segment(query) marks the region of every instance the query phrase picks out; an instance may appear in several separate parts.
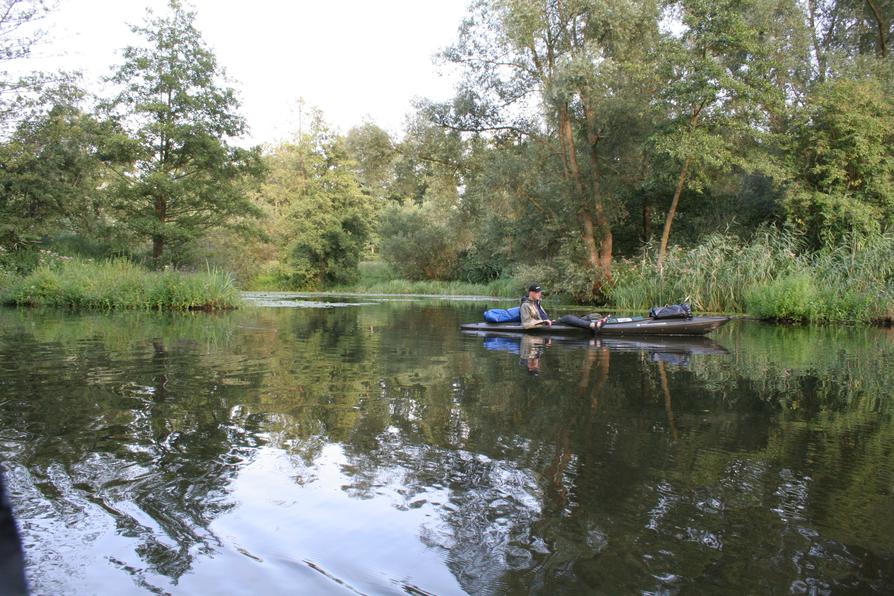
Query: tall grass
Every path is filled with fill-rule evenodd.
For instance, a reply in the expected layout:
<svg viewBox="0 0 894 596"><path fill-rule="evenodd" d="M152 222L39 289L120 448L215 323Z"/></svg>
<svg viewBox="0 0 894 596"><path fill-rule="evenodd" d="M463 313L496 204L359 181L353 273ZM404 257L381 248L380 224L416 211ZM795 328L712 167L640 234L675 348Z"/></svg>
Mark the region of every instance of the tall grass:
<svg viewBox="0 0 894 596"><path fill-rule="evenodd" d="M124 259L95 262L75 259L58 263L42 265L24 277L7 278L0 288L0 302L7 305L60 307L86 309L216 310L234 308L240 304L239 292L230 273L213 270L197 273L185 273L173 271L152 272Z"/></svg>
<svg viewBox="0 0 894 596"><path fill-rule="evenodd" d="M687 249L673 248L668 255L663 272L658 269L654 250L647 249L639 259L621 261L617 264L614 282L607 295L611 305L624 310L644 311L653 305L689 301L694 309L705 312L745 312L763 318L808 321L890 321L894 312L894 233L851 241L848 245L825 249L817 253L804 252L797 239L786 233L766 228L746 242L730 236L711 235L697 246Z"/></svg>
<svg viewBox="0 0 894 596"><path fill-rule="evenodd" d="M887 234L851 239L848 244L829 248L801 257L798 262L798 270L788 275L782 275L771 283L754 288L748 295L746 301L749 312L764 317L816 321L891 321L894 316L894 234Z"/></svg>
<svg viewBox="0 0 894 596"><path fill-rule="evenodd" d="M657 305L689 301L696 310L711 312L740 312L744 310L746 293L752 288L769 282L796 267L798 250L797 242L789 235L769 228L755 235L750 243L743 243L734 237L717 234L706 237L701 244L686 250L675 246L668 252L662 272L658 266L655 248L648 245L638 259L622 260L616 264L614 282L607 292L608 303L620 309L643 311Z"/></svg>

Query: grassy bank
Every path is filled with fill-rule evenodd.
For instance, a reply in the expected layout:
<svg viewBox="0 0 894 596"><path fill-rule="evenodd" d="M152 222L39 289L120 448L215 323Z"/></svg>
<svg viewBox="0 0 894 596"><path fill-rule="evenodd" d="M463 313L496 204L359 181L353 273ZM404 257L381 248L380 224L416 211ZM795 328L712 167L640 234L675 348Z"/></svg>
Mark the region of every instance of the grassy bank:
<svg viewBox="0 0 894 596"><path fill-rule="evenodd" d="M173 271L152 272L124 259L97 262L74 259L40 266L26 276L3 275L0 279L0 303L7 305L32 306L46 306L87 309L216 310L234 308L240 304L239 293L230 274L211 270L199 273L185 273Z"/></svg>
<svg viewBox="0 0 894 596"><path fill-rule="evenodd" d="M747 241L720 234L708 236L696 247L671 249L661 271L658 267L654 248L648 248L637 258L616 260L613 281L603 300L577 300L592 307L630 313L646 313L652 306L689 301L696 312L743 313L765 319L812 322L890 322L894 316L894 234L880 235L812 253L805 250L796 237L768 228ZM518 298L532 279L543 283L549 291L551 304L568 301L561 289L570 287L569 274L547 264L521 269L516 277L497 280L488 284L473 284L451 281L412 281L396 279L385 263L371 262L362 264L359 282L335 290L356 292L491 296Z"/></svg>

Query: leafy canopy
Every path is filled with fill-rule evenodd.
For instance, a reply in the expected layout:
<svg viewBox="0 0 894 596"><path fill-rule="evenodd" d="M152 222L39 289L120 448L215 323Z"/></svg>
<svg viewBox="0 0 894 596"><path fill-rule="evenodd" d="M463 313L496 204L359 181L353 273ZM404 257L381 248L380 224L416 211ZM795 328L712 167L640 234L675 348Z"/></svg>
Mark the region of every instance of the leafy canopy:
<svg viewBox="0 0 894 596"><path fill-rule="evenodd" d="M159 263L167 246L180 247L213 227L236 225L258 214L246 196L247 186L261 171L259 151L242 149L229 143L246 131L234 90L222 84L223 74L212 52L206 47L194 23L195 13L185 9L177 0L171 0L168 16L154 17L150 11L145 25L132 27L146 42L145 46L132 46L124 49L124 61L109 80L120 88L119 92L105 107L126 133L110 139L109 148L120 156L129 157L133 166L121 172L113 193L119 218L137 238L150 238L153 243L153 258Z"/></svg>

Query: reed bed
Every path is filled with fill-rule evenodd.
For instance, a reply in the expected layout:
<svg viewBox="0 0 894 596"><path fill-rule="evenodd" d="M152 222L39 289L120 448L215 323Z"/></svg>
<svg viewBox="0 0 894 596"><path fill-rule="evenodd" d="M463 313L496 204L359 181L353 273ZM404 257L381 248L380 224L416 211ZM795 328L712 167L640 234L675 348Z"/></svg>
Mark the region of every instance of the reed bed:
<svg viewBox="0 0 894 596"><path fill-rule="evenodd" d="M7 278L0 290L0 302L7 305L60 307L78 309L102 309L106 310L127 309L162 310L218 310L236 308L241 300L232 275L226 272L209 269L203 272L187 273L173 271L151 272L125 259L119 259L97 262L74 259L57 263L42 265L26 276Z"/></svg>
<svg viewBox="0 0 894 596"><path fill-rule="evenodd" d="M745 296L750 288L767 283L793 269L797 262L797 243L789 235L768 229L756 235L750 243L744 244L734 237L717 234L709 236L699 245L688 249L674 247L668 252L663 269L659 269L654 247L648 245L639 258L619 261L616 266L614 282L607 292L608 303L617 308L636 311L647 310L652 306L687 301L697 310L705 312L743 312L745 303Z"/></svg>
<svg viewBox="0 0 894 596"><path fill-rule="evenodd" d="M674 248L669 253L662 271L658 268L654 250L648 249L637 259L618 262L614 283L606 294L610 305L623 310L643 311L654 305L689 301L695 310L706 312L741 312L768 319L826 322L851 322L890 321L894 312L894 233L851 241L849 245L825 249L816 253L804 252L795 236L767 228L759 232L748 243L726 235L710 235L699 245L688 249Z"/></svg>

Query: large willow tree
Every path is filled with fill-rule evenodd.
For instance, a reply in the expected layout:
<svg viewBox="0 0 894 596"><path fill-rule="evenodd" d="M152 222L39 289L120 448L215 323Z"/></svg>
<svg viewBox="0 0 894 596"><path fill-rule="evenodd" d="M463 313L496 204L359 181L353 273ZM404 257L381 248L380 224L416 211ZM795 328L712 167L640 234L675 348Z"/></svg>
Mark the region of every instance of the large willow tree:
<svg viewBox="0 0 894 596"><path fill-rule="evenodd" d="M615 0L480 0L461 30L458 42L444 54L447 59L464 67L465 80L449 115L445 112L445 123L463 130L486 133L513 129L522 135L543 136L555 144L554 154L561 162L565 201L574 217L585 259L594 272L594 290L611 277L613 226L620 218L614 181L629 174L618 169L635 145L638 124L631 127L630 114L642 121L649 94L648 53L656 46L659 33L659 8L656 2L647 1L634 3Z"/></svg>
<svg viewBox="0 0 894 596"><path fill-rule="evenodd" d="M137 237L151 239L153 259L157 265L161 263L166 247L182 245L211 228L232 225L256 212L246 195L245 182L261 171L259 152L231 146L231 141L247 129L234 90L222 84L223 75L214 55L205 45L194 23L195 13L185 9L177 0L171 0L168 16L154 17L150 12L144 26L132 28L147 42L143 47L131 46L124 49L124 61L110 79L121 91L108 103L108 108L128 134L110 143L118 153L132 158L133 169L121 172L112 193L119 218Z"/></svg>

